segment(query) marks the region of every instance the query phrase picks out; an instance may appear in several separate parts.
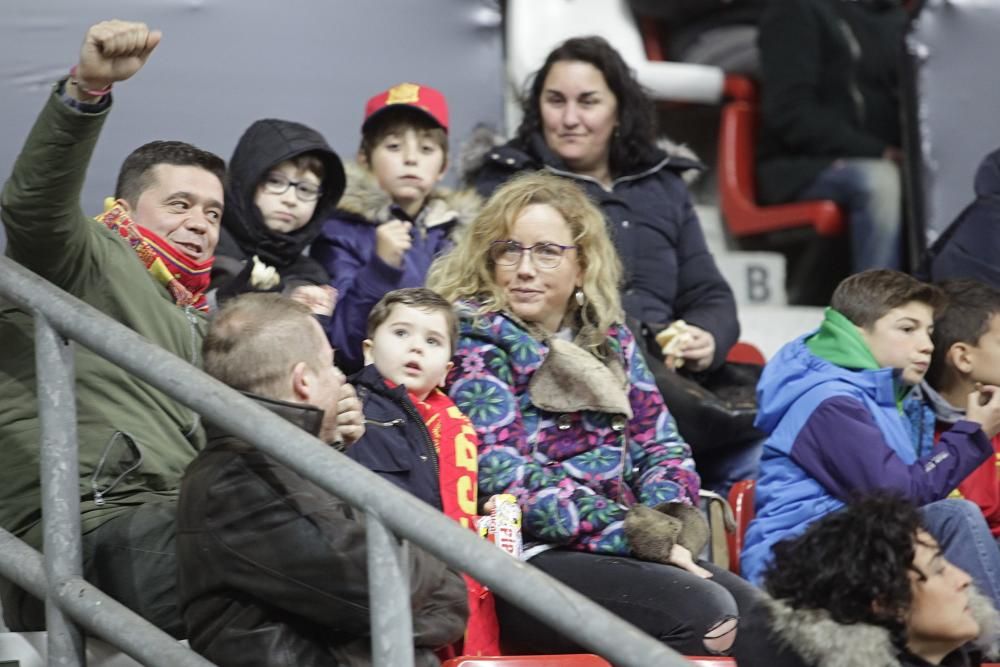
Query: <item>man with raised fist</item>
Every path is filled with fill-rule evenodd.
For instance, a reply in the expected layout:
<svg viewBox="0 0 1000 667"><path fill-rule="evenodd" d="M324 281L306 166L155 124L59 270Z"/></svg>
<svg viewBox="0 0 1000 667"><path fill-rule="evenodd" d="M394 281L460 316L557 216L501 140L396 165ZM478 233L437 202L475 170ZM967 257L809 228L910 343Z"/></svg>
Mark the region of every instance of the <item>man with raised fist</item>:
<svg viewBox="0 0 1000 667"><path fill-rule="evenodd" d="M115 20L96 24L87 31L77 64L57 83L17 159L0 201L9 257L183 359L198 363L204 326L205 296L223 208L224 160L183 142L161 141L145 144L126 158L119 175L113 205L95 220L84 214L79 200L90 158L112 103L112 87L138 73L162 37L143 24ZM175 636L183 633L175 595L174 522L180 477L205 441L198 414L78 344L75 359L84 573L87 579ZM40 434L31 314L0 300L0 439L3 464L0 468L0 525L36 548L41 548ZM0 587L7 624L14 630L38 630L45 622L41 603L6 583Z"/></svg>

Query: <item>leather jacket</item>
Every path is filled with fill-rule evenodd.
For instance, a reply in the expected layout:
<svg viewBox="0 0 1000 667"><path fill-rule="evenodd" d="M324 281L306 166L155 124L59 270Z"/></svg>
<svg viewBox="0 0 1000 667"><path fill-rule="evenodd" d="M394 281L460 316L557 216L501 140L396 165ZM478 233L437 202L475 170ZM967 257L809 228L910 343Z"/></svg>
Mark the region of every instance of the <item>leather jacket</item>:
<svg viewBox="0 0 1000 667"><path fill-rule="evenodd" d="M219 665L250 666L371 665L369 599L364 515L265 454L237 438L209 426L209 443L187 470L182 484L177 523L177 547L180 603L191 647ZM435 558L411 545L408 551L416 665L438 665L432 650L457 640L463 634L467 616L466 590L462 578ZM269 409L314 434L318 432L323 412L315 408L252 396Z"/></svg>

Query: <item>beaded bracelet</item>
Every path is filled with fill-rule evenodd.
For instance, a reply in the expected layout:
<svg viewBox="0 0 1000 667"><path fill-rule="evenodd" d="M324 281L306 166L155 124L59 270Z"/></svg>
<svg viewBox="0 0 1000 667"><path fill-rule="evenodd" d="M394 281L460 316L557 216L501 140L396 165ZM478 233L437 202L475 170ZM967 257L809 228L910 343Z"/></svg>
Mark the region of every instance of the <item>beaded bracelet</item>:
<svg viewBox="0 0 1000 667"><path fill-rule="evenodd" d="M108 84L105 88L94 90L84 88L76 78L77 68L75 64L69 71L70 82L74 85L84 94L91 97L102 97L109 94L112 89L112 84Z"/></svg>

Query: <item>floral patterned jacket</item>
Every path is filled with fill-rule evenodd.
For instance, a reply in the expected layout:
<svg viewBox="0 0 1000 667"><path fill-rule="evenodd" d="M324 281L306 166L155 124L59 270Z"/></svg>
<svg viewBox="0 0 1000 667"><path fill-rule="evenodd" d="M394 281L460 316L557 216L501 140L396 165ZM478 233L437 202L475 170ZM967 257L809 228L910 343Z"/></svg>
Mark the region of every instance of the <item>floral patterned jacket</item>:
<svg viewBox="0 0 1000 667"><path fill-rule="evenodd" d="M556 337L540 341L515 317L502 311L476 316L473 303L460 306L460 332L455 364L448 381L449 395L473 423L480 437L479 486L481 499L500 493L514 494L522 510L525 544L545 544L592 552L627 555L631 551L622 526L629 506L638 502L650 506L666 502L696 504L699 482L689 446L682 440L629 329L615 324L608 332L609 361L605 363L582 348Z"/></svg>

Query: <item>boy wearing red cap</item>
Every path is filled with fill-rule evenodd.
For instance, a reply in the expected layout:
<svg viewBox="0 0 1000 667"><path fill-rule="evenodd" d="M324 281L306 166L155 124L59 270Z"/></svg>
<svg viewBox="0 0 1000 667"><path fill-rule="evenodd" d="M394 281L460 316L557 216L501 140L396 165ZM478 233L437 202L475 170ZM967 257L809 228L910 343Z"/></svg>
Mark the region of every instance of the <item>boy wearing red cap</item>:
<svg viewBox="0 0 1000 667"><path fill-rule="evenodd" d="M424 286L428 268L435 257L450 248L455 231L474 216L480 205L479 197L470 191L453 192L437 186L447 167L449 110L444 95L431 87L403 82L371 98L367 103L356 165L347 165L347 187L333 217L324 224L322 233L312 246L311 255L325 266L338 293L338 304L326 329L332 345L338 350L336 362L349 375L363 367L362 341L366 338L366 324L369 311L387 292L400 288Z"/></svg>

